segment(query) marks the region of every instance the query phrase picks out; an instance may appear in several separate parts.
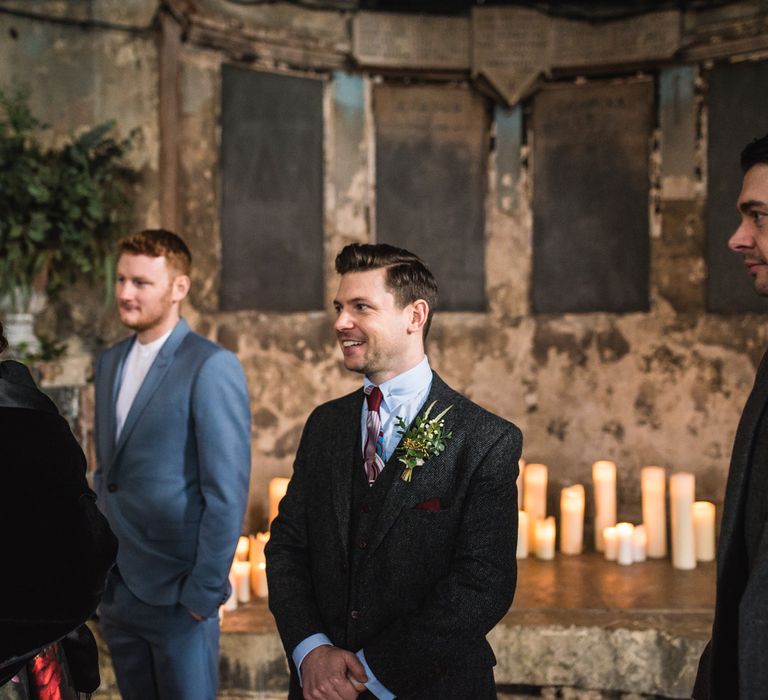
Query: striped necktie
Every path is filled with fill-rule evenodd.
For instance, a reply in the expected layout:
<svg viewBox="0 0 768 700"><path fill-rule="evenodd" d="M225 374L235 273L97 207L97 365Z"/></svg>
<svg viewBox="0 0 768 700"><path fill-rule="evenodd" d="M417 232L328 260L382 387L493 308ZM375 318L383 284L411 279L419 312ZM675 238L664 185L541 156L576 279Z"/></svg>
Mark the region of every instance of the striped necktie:
<svg viewBox="0 0 768 700"><path fill-rule="evenodd" d="M380 412L380 407L383 397L380 388L372 385L365 389L368 412L366 421L367 433L364 451L366 475L371 486L384 468L383 453L383 435Z"/></svg>

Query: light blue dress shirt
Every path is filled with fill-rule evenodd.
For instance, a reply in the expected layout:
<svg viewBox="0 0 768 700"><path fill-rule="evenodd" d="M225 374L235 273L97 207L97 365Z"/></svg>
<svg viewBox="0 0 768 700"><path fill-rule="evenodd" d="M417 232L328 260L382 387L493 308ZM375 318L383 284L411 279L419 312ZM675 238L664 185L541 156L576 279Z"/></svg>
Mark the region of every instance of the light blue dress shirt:
<svg viewBox="0 0 768 700"><path fill-rule="evenodd" d="M381 417L385 463L396 449L401 438L397 426L397 418L402 417L406 425L410 424L422 408L430 391L432 380L432 370L425 355L420 363L411 369L379 385L382 392L382 402L379 410ZM308 653L319 646L328 645L333 646L330 640L324 633L315 633L300 642L293 651L292 656L301 683L301 664ZM380 700L394 700L395 695L381 684L376 678L365 659L364 650L360 649L356 654L364 667L368 680L365 685L370 692ZM367 405L364 400L361 412L361 424L362 444L364 447L367 434L366 420L367 416ZM364 380L364 389L373 384L366 376ZM362 458L359 469L364 470Z"/></svg>

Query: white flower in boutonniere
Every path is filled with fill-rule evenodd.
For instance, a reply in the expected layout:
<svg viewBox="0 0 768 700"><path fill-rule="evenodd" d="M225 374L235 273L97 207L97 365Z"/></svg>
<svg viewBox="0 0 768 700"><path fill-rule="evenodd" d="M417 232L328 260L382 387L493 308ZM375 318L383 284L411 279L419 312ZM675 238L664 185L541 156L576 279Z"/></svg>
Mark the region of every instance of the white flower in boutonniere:
<svg viewBox="0 0 768 700"><path fill-rule="evenodd" d="M445 432L444 425L444 416L453 406L448 407L430 420L429 416L436 402L433 402L421 416L417 417L409 428L402 417L397 416L397 427L402 439L398 449L399 461L406 465L401 477L405 481L410 483L414 467L423 465L431 457L442 453L452 436L451 432Z"/></svg>

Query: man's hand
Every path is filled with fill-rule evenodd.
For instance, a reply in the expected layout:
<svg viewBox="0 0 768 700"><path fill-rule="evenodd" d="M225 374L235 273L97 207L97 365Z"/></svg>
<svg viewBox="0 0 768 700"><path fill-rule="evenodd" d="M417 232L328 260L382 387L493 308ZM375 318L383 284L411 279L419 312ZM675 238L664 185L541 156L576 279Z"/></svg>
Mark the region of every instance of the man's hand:
<svg viewBox="0 0 768 700"><path fill-rule="evenodd" d="M368 680L363 667L359 660L352 652L328 645L324 645L314 649L306 656L301 664L301 668L303 687L303 695L305 700L354 700L365 688L363 684Z"/></svg>

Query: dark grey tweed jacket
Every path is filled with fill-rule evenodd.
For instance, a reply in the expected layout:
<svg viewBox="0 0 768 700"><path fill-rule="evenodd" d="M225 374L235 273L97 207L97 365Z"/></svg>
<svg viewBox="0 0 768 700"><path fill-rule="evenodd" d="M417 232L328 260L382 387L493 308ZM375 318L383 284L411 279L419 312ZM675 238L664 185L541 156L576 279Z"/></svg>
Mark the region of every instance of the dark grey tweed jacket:
<svg viewBox="0 0 768 700"><path fill-rule="evenodd" d="M764 528L757 555L751 571L749 571L744 531L746 495L750 469L768 469L768 464L752 462L753 448L768 397L768 354L765 354L758 369L754 386L743 411L734 442L724 504L717 560L717 592L712 637L701 658L693 694L697 700L755 700L768 698L768 528Z"/></svg>
<svg viewBox="0 0 768 700"><path fill-rule="evenodd" d="M445 427L454 434L445 451L414 470L412 482L393 479L364 555L352 571L349 536L353 469L362 469L359 437L363 390L317 407L306 423L294 466L294 474L272 528L267 550L267 572L270 592L269 603L291 665L291 698L302 698L290 656L297 644L313 633L322 632L341 648L352 635L358 640L376 677L400 699L440 700L495 697L491 669L496 660L485 636L511 606L516 582L517 497L515 488L523 437L516 426L488 412L451 389L435 374L426 406L436 400L435 412L451 405ZM443 508L434 513L416 508L416 504L439 497ZM350 601L350 590L366 591L365 600ZM386 468L400 470L402 466L393 455Z"/></svg>

